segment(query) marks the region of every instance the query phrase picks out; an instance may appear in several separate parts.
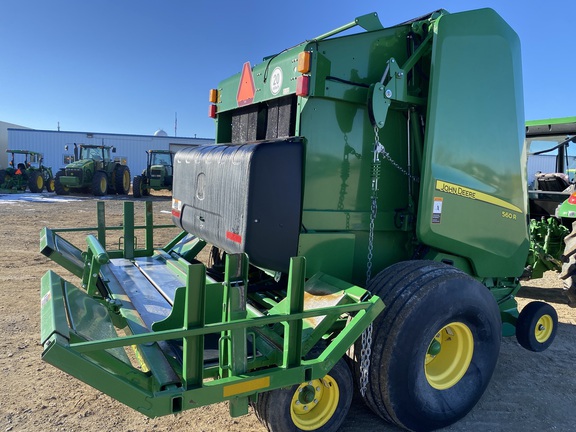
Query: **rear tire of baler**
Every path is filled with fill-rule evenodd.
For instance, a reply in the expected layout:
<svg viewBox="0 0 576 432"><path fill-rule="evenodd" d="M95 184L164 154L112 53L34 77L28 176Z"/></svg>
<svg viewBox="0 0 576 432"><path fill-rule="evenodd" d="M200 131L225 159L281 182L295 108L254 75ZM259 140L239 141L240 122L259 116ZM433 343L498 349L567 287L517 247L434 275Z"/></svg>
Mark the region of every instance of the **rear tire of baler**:
<svg viewBox="0 0 576 432"><path fill-rule="evenodd" d="M567 296L568 305L572 307L576 307L576 220L572 225L572 231L564 238L565 248L562 257L563 266L559 276L563 281L564 289Z"/></svg>
<svg viewBox="0 0 576 432"><path fill-rule="evenodd" d="M253 405L257 417L269 432L297 432L302 431L335 432L339 430L347 415L351 405L353 392L353 380L351 371L344 359L340 359L332 369L323 379L307 382L287 388L275 390L259 394L258 399ZM298 400L307 396L313 401L306 404L306 399ZM317 404L314 399L318 400Z"/></svg>
<svg viewBox="0 0 576 432"><path fill-rule="evenodd" d="M130 188L130 171L128 167L124 165L119 165L116 169L114 174L115 176L115 192L119 195L128 195Z"/></svg>
<svg viewBox="0 0 576 432"><path fill-rule="evenodd" d="M527 304L522 310L519 315L516 326L516 337L519 344L526 349L535 352L541 352L548 348L552 343L556 335L558 324L558 316L556 310L552 306L547 303L539 301L534 301Z"/></svg>
<svg viewBox="0 0 576 432"><path fill-rule="evenodd" d="M454 423L466 415L476 404L484 392L493 374L499 354L501 338L501 320L498 306L493 296L485 286L454 267L431 261L409 261L398 263L384 270L369 283L367 290L381 297L386 307L374 322L368 384L364 400L371 409L384 419L403 428L416 431L436 430ZM360 342L356 342L355 377L359 385L359 365Z"/></svg>

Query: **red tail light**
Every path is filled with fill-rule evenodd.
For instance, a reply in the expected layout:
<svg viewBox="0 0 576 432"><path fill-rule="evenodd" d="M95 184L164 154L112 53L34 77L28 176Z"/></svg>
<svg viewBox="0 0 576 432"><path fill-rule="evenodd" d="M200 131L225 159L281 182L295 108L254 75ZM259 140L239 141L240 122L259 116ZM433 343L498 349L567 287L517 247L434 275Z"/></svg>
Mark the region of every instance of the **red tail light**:
<svg viewBox="0 0 576 432"><path fill-rule="evenodd" d="M209 107L209 111L208 116L213 119L216 118L217 108L217 106L213 104L212 103Z"/></svg>
<svg viewBox="0 0 576 432"><path fill-rule="evenodd" d="M309 92L309 85L310 77L308 76L299 76L297 79L296 95L305 97L308 96Z"/></svg>

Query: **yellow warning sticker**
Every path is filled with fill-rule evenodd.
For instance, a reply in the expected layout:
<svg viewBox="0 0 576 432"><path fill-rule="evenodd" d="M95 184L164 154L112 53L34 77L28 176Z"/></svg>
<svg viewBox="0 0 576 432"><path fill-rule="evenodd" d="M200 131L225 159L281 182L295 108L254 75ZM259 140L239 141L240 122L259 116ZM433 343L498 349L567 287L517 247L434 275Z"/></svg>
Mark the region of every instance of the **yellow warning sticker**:
<svg viewBox="0 0 576 432"><path fill-rule="evenodd" d="M243 393L246 393L261 389L266 388L270 386L270 376L265 376L265 377L243 382L236 384L228 385L223 387L223 396L228 397Z"/></svg>
<svg viewBox="0 0 576 432"><path fill-rule="evenodd" d="M503 200L482 192L478 191L458 185L439 180L436 180L436 190L450 194L459 196L470 199L485 202L520 213L524 212L518 207Z"/></svg>
<svg viewBox="0 0 576 432"><path fill-rule="evenodd" d="M432 216L432 223L439 223L441 222L441 218L443 202L443 198L439 197L434 197L433 211Z"/></svg>

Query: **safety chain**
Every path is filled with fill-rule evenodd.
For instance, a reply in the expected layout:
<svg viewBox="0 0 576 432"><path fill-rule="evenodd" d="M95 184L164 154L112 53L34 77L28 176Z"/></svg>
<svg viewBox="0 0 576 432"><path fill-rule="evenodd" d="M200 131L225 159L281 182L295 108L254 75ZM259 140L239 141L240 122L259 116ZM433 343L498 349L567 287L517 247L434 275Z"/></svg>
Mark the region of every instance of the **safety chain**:
<svg viewBox="0 0 576 432"><path fill-rule="evenodd" d="M384 146L380 143L378 127L374 125L375 139L375 153L382 154L385 159L387 160L397 169L411 180L417 183L420 181L419 177L410 174L407 170L400 166L397 162L392 159L390 155L386 150Z"/></svg>
<svg viewBox="0 0 576 432"><path fill-rule="evenodd" d="M371 209L369 230L366 279L366 287L371 279L374 242L375 220L377 216L377 204L378 182L380 175L380 154L387 160L397 169L411 180L415 182L419 182L419 178L414 176L392 159L390 155L380 141L379 136L379 128L374 125L374 134L375 138L374 145L372 169L371 202ZM371 323L362 334L361 342L360 365L360 393L365 396L367 385L368 387L371 351L373 324Z"/></svg>
<svg viewBox="0 0 576 432"><path fill-rule="evenodd" d="M371 323L362 334L361 343L362 345L360 359L360 391L362 396L365 396L366 390L368 385L369 377L370 361L372 340L372 336L373 324Z"/></svg>
<svg viewBox="0 0 576 432"><path fill-rule="evenodd" d="M371 279L373 253L374 241L375 221L377 214L377 202L378 182L380 175L380 166L379 153L387 154L379 139L379 129L375 125L374 130L375 138L373 156L372 171L371 194L371 209L369 230L367 263L366 278L366 287ZM362 396L365 396L367 385L368 387L370 363L372 339L373 324L371 323L362 334L361 341L360 366L360 391Z"/></svg>
<svg viewBox="0 0 576 432"><path fill-rule="evenodd" d="M385 158L388 154L385 150L379 139L379 130L377 126L374 126L374 132L375 136L372 169L371 196L371 209L369 230L368 245L367 267L366 276L366 286L371 279L372 266L373 250L374 245L373 243L375 227L375 220L377 216L377 203L378 183L380 175L380 163L379 154L383 154ZM395 162L391 161L397 166L398 166Z"/></svg>

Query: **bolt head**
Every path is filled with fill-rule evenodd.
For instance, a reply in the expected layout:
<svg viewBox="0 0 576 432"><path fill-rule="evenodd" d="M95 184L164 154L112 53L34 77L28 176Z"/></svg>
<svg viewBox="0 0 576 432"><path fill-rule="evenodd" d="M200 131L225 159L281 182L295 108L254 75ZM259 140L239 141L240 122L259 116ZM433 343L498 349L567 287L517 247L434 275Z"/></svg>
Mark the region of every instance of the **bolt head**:
<svg viewBox="0 0 576 432"><path fill-rule="evenodd" d="M388 98L391 98L392 96L392 91L389 89L388 88L385 92L385 96Z"/></svg>

